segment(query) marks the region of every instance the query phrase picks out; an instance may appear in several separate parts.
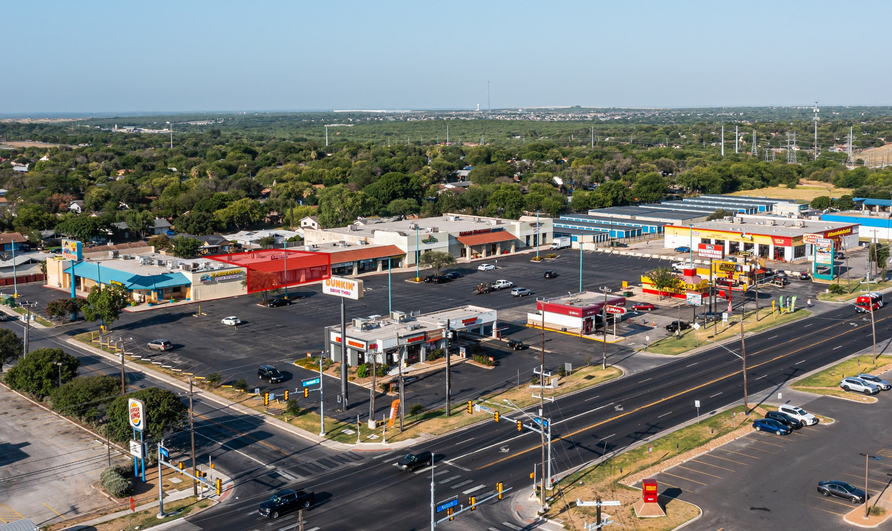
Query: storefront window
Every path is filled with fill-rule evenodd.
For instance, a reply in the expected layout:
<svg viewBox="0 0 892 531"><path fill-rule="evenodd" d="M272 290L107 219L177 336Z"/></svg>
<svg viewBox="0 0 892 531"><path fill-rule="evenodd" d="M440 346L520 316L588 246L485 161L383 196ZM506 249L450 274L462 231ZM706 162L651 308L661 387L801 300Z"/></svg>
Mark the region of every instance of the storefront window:
<svg viewBox="0 0 892 531"><path fill-rule="evenodd" d="M794 259L804 258L805 256L805 245L799 245L801 246L796 246L793 248L794 252Z"/></svg>

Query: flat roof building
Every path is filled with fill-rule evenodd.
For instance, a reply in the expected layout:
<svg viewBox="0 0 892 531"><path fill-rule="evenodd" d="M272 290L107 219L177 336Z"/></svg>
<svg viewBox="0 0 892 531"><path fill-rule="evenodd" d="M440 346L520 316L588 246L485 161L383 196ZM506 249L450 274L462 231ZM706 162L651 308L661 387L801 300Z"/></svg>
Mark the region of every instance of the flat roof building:
<svg viewBox="0 0 892 531"><path fill-rule="evenodd" d="M532 326L541 327L543 323L543 312L545 329L563 330L582 335L592 334L597 324L601 322L601 313L604 305L625 307L626 299L621 296L606 296L602 293L590 292L585 292L544 299L537 300L537 307L538 313L531 313L527 315L527 324Z"/></svg>

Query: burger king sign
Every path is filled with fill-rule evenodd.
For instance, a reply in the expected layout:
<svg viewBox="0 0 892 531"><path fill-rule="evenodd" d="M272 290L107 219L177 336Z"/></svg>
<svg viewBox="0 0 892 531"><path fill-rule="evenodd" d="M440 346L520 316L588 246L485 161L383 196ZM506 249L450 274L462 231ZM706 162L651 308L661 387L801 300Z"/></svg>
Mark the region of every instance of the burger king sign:
<svg viewBox="0 0 892 531"><path fill-rule="evenodd" d="M132 428L141 432L145 429L145 404L140 400L130 398L132 399L128 399L128 413L129 423Z"/></svg>

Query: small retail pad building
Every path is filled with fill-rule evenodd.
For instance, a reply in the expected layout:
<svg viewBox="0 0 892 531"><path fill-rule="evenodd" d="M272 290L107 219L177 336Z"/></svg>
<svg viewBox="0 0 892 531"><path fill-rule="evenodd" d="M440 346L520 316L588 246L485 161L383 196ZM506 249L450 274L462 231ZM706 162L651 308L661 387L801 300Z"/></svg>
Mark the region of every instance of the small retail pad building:
<svg viewBox="0 0 892 531"><path fill-rule="evenodd" d="M543 318L545 329L566 331L583 335L592 333L596 327L601 323L603 305L624 307L626 303L625 296L607 295L606 299L604 293L588 292L582 292L551 298L537 300L537 309L539 313L527 313L527 325L537 327L543 327ZM612 322L608 316L608 323Z"/></svg>
<svg viewBox="0 0 892 531"><path fill-rule="evenodd" d="M401 350L405 350L404 356L409 364L427 361L427 353L446 346L446 329L458 332L457 337L450 341L452 354L460 351L462 334L490 335L497 322L497 310L469 305L425 314L407 313L395 311L386 316L375 315L364 318L355 318L346 327L348 365L353 366L372 362L395 366L398 362ZM324 327L323 336L324 354L335 362L341 362L341 343L340 324Z"/></svg>
<svg viewBox="0 0 892 531"><path fill-rule="evenodd" d="M858 244L859 224L790 218L773 216L740 215L720 220L697 222L687 226L664 226L664 247L669 248L691 246L695 255L702 245L715 246L709 250L717 254L712 258L720 259L730 256L749 256L785 262L805 261L814 255L813 237L817 237L833 241L837 249L855 248Z"/></svg>
<svg viewBox="0 0 892 531"><path fill-rule="evenodd" d="M402 258L400 267L414 266L423 252L430 251L439 251L451 253L457 260L494 257L513 253L527 248L550 244L553 240L552 219L548 217L524 216L517 220L455 214L446 214L442 216L412 220L394 221L374 218L360 219L346 227L327 229L303 227L307 250L323 250L328 252L337 247L359 249L363 246L370 246L366 262L360 270L381 270L395 254L392 246L396 247ZM337 262L333 256L332 265Z"/></svg>

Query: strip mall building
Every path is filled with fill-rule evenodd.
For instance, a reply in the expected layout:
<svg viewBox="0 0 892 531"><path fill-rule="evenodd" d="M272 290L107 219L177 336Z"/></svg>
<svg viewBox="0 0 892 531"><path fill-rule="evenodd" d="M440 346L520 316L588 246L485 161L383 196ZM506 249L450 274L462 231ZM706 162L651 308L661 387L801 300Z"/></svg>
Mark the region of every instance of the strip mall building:
<svg viewBox="0 0 892 531"><path fill-rule="evenodd" d="M734 256L749 256L784 262L806 261L814 256L814 242L816 238L831 240L837 249L850 249L858 246L859 224L784 218L772 216L741 215L720 220L694 223L690 226L666 226L664 244L666 248L676 248L682 246L692 246L695 256L701 247L710 244L709 252L713 254L712 258L719 259Z"/></svg>

